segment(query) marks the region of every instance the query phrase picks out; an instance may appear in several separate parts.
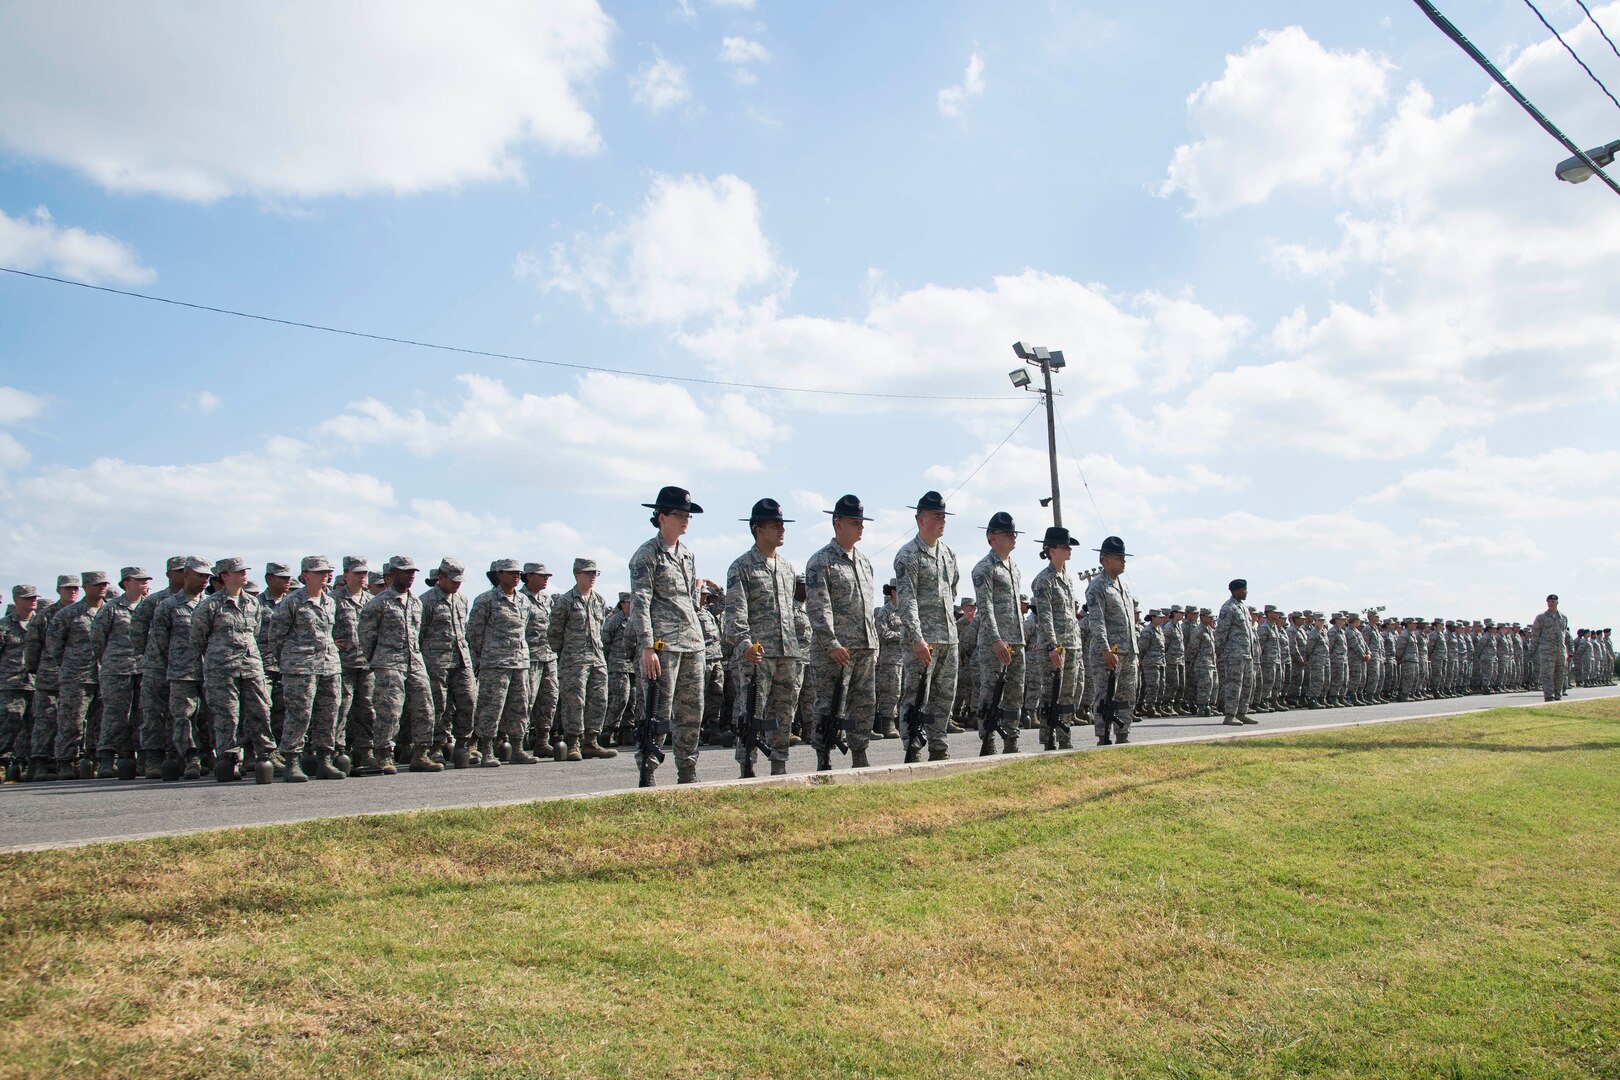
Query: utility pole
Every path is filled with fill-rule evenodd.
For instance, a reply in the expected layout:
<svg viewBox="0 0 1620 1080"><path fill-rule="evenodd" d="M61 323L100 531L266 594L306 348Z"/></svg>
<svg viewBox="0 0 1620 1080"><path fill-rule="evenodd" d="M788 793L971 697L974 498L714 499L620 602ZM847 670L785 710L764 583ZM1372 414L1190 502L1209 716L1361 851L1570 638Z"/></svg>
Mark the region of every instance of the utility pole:
<svg viewBox="0 0 1620 1080"><path fill-rule="evenodd" d="M1054 526L1062 526L1061 500L1055 440L1054 390L1052 383L1052 372L1066 367L1062 350L1049 350L1044 347L1029 347L1020 341L1013 344L1015 355L1025 362L1039 367L1043 377L1043 387L1035 392L1041 393L1046 412L1051 497L1042 502L1050 502ZM1015 388L1029 390L1032 381L1027 371L1020 369L1008 374Z"/></svg>

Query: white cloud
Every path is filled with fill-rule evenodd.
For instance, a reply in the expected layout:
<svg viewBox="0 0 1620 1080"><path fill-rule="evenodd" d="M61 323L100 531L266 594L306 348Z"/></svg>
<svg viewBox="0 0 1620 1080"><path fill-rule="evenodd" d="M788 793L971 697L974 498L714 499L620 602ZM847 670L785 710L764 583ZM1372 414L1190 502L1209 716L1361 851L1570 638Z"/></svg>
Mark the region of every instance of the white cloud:
<svg viewBox="0 0 1620 1080"><path fill-rule="evenodd" d="M685 69L676 63L658 55L654 60L643 64L631 78L632 100L655 115L690 100L691 92Z"/></svg>
<svg viewBox="0 0 1620 1080"><path fill-rule="evenodd" d="M421 458L453 457L484 464L543 460L545 469L513 476L515 482L579 491L639 491L645 486L649 461L683 474L757 472L764 466L759 453L787 431L738 395L725 394L702 404L680 386L614 375L591 374L580 379L577 394L544 395L514 392L499 379L470 374L459 377L463 395L451 410L430 415L424 408L402 409L374 398L352 403L345 412L319 425L322 436L350 446L398 445Z"/></svg>
<svg viewBox="0 0 1620 1080"><path fill-rule="evenodd" d="M751 66L770 62L771 53L762 43L742 37L729 36L722 39L719 55L720 60L730 68L733 80L742 85L749 85L757 82L757 75Z"/></svg>
<svg viewBox="0 0 1620 1080"><path fill-rule="evenodd" d="M36 395L10 387L0 386L0 425L9 425L36 417L44 410L45 400Z"/></svg>
<svg viewBox="0 0 1620 1080"><path fill-rule="evenodd" d="M1481 517L1497 520L1566 522L1575 519L1620 513L1620 452L1560 447L1525 456L1491 454L1484 437L1461 441L1446 452L1446 466L1412 470L1371 497L1369 501L1427 513L1438 511L1476 524Z"/></svg>
<svg viewBox="0 0 1620 1080"><path fill-rule="evenodd" d="M571 245L554 244L543 288L575 294L587 305L603 301L616 316L631 323L683 323L695 318L738 312L746 294L785 289L790 280L763 231L757 195L749 184L730 174L716 178L656 176L638 213L619 228L598 236L578 236ZM518 264L520 275L534 272L536 258Z"/></svg>
<svg viewBox="0 0 1620 1080"><path fill-rule="evenodd" d="M519 151L530 144L558 153L592 153L601 139L581 96L608 62L613 25L594 0L495 0L465 9L364 0L342 5L303 0L279 4L199 5L172 0L136 6L109 0L71 5L11 4L0 17L0 142L16 154L75 168L109 189L207 201L239 192L299 198L382 190L402 193L524 175Z"/></svg>
<svg viewBox="0 0 1620 1080"><path fill-rule="evenodd" d="M942 116L953 118L960 116L970 99L981 96L985 92L984 60L976 46L970 55L961 83L939 90L937 97L938 108Z"/></svg>
<svg viewBox="0 0 1620 1080"><path fill-rule="evenodd" d="M196 396L196 406L199 411L206 414L214 411L221 405L221 399L209 390L202 390Z"/></svg>
<svg viewBox="0 0 1620 1080"><path fill-rule="evenodd" d="M92 233L77 227L58 226L45 206L39 206L25 216L14 218L0 211L0 263L19 269L40 271L91 283L109 282L138 283L151 281L155 272L141 264L135 253L119 240L104 234Z"/></svg>
<svg viewBox="0 0 1620 1080"><path fill-rule="evenodd" d="M1183 193L1193 202L1192 216L1209 216L1267 200L1279 187L1316 183L1343 169L1369 115L1386 96L1386 64L1362 50L1352 53L1327 50L1297 26L1263 33L1240 54L1228 55L1221 79L1201 85L1188 99L1189 119L1197 140L1177 148L1159 194Z"/></svg>

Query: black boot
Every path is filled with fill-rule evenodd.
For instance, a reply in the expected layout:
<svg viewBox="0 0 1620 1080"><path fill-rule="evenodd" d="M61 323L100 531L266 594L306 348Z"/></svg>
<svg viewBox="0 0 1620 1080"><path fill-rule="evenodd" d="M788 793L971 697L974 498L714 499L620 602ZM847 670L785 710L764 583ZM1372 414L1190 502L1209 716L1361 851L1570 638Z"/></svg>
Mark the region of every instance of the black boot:
<svg viewBox="0 0 1620 1080"><path fill-rule="evenodd" d="M830 757L830 750L825 748L816 749L816 772L830 771L832 768Z"/></svg>
<svg viewBox="0 0 1620 1080"><path fill-rule="evenodd" d="M866 748L861 748L852 750L851 755L851 768L864 768L869 767L868 757Z"/></svg>

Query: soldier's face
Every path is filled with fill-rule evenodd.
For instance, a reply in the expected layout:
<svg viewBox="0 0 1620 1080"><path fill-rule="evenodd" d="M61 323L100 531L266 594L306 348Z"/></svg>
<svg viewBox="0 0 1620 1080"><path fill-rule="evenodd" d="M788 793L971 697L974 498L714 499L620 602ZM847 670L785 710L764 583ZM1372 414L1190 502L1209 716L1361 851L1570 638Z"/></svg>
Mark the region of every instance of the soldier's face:
<svg viewBox="0 0 1620 1080"><path fill-rule="evenodd" d="M106 592L108 587L106 583L99 583L91 585L85 587L87 599L92 603L97 603L101 602Z"/></svg>
<svg viewBox="0 0 1620 1080"><path fill-rule="evenodd" d="M414 584L417 571L412 569L395 569L389 574L390 583L396 592L404 593L410 591Z"/></svg>
<svg viewBox="0 0 1620 1080"><path fill-rule="evenodd" d="M166 572L168 589L172 592L184 589L185 576L185 572L183 568L178 570L170 570Z"/></svg>
<svg viewBox="0 0 1620 1080"><path fill-rule="evenodd" d="M36 595L28 597L13 599L13 605L19 618L25 620L30 617L37 607L38 599Z"/></svg>
<svg viewBox="0 0 1620 1080"><path fill-rule="evenodd" d="M503 592L510 593L515 591L520 575L518 571L496 571L497 584Z"/></svg>
<svg viewBox="0 0 1620 1080"><path fill-rule="evenodd" d="M300 579L307 591L313 595L320 595L325 589L329 573L322 571L309 571L301 574Z"/></svg>
<svg viewBox="0 0 1620 1080"><path fill-rule="evenodd" d="M988 542L991 549L998 557L1005 558L1016 547L1016 535L1008 532L995 531L987 534Z"/></svg>
<svg viewBox="0 0 1620 1080"><path fill-rule="evenodd" d="M80 586L60 586L57 590L60 601L64 604L71 604L77 600L80 592Z"/></svg>
<svg viewBox="0 0 1620 1080"><path fill-rule="evenodd" d="M1099 556L1099 565L1112 576L1117 576L1123 573L1127 562L1123 555L1115 554L1104 554Z"/></svg>
<svg viewBox="0 0 1620 1080"><path fill-rule="evenodd" d="M245 584L249 573L245 570L224 572L220 575L221 583L228 594L234 596L241 591Z"/></svg>
<svg viewBox="0 0 1620 1080"><path fill-rule="evenodd" d="M574 573L576 588L581 595L587 595L592 592L598 575L598 571L579 571Z"/></svg>
<svg viewBox="0 0 1620 1080"><path fill-rule="evenodd" d="M133 579L122 582L125 594L132 602L137 601L145 597L149 591L149 582L141 579Z"/></svg>
<svg viewBox="0 0 1620 1080"><path fill-rule="evenodd" d="M204 572L187 569L184 573L184 590L191 595L195 595L203 591L210 577Z"/></svg>
<svg viewBox="0 0 1620 1080"><path fill-rule="evenodd" d="M350 571L343 574L344 585L350 594L357 594L365 588L367 576L365 571Z"/></svg>
<svg viewBox="0 0 1620 1080"><path fill-rule="evenodd" d="M690 515L684 511L672 511L661 512L659 526L661 534L671 538L677 538L685 534L689 525Z"/></svg>
<svg viewBox="0 0 1620 1080"><path fill-rule="evenodd" d="M927 543L932 544L940 538L945 530L946 516L943 512L933 511L924 511L916 514L916 520L919 536Z"/></svg>
<svg viewBox="0 0 1620 1080"><path fill-rule="evenodd" d="M266 575L266 587L272 596L280 596L290 590L290 577L278 575Z"/></svg>
<svg viewBox="0 0 1620 1080"><path fill-rule="evenodd" d="M785 535L785 525L780 522L764 522L755 526L754 530L756 541L762 549L774 550L782 545Z"/></svg>
<svg viewBox="0 0 1620 1080"><path fill-rule="evenodd" d="M549 584L549 575L529 574L524 576L523 580L526 588L533 593L545 592Z"/></svg>
<svg viewBox="0 0 1620 1080"><path fill-rule="evenodd" d="M865 521L858 518L835 517L833 521L835 537L843 547L850 547L861 540L864 534Z"/></svg>

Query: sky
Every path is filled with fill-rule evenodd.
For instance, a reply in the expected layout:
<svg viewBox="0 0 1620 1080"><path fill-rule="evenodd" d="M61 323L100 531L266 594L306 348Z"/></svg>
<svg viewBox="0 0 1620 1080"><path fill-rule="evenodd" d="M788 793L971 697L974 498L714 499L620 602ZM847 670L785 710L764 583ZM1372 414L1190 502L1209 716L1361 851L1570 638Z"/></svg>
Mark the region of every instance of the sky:
<svg viewBox="0 0 1620 1080"><path fill-rule="evenodd" d="M718 580L750 541L743 520L756 498L776 497L792 519L785 553L800 565L831 536L826 509L850 491L873 517L863 546L885 577L923 491L947 493L962 576L986 551L982 524L1006 509L1026 532L1014 556L1032 579L1050 484L1038 397L1010 385L1015 339L1064 350L1069 365L1055 377L1062 520L1089 547L1120 534L1144 602L1218 604L1239 575L1257 604L1529 621L1556 590L1574 626L1605 626L1620 604L1620 443L1613 417L1620 376L1620 200L1599 182L1558 183L1561 148L1406 0L1099 5L695 0L232 5L0 2L0 266L236 311L473 351L429 349L205 312L0 273L0 586L193 554L289 562L305 554L544 560L565 589L573 557L594 557L618 591L659 487L678 484L706 509L687 534L703 576ZM1446 13L1583 147L1620 139L1620 113L1519 0L1449 0ZM1602 81L1620 92L1620 60L1572 1L1540 6ZM1620 32L1619 2L1590 5L1600 26Z"/></svg>

